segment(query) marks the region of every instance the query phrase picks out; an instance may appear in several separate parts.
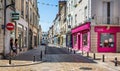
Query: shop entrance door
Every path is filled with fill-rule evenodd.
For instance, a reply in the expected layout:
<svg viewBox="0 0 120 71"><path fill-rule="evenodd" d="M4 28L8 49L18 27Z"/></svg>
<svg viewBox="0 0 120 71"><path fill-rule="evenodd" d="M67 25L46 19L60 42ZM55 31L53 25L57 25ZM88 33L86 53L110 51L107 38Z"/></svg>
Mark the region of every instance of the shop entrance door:
<svg viewBox="0 0 120 71"><path fill-rule="evenodd" d="M78 48L80 51L80 35L78 35Z"/></svg>

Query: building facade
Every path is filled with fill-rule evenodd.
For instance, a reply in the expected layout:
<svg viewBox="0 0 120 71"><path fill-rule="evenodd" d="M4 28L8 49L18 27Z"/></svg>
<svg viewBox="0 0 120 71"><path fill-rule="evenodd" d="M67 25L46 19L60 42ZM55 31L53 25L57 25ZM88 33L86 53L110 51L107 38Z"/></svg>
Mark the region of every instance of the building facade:
<svg viewBox="0 0 120 71"><path fill-rule="evenodd" d="M3 45L3 40L4 42L3 38L3 34L4 32L2 28L0 28L0 59L2 57L3 53L3 48L4 50ZM3 16L4 17L3 13L4 15L4 9L3 11L4 3L2 0L0 0L0 25L2 26L4 22L3 20L4 20Z"/></svg>
<svg viewBox="0 0 120 71"><path fill-rule="evenodd" d="M48 43L48 33L46 32L42 32L42 39L41 44L43 45L47 45Z"/></svg>
<svg viewBox="0 0 120 71"><path fill-rule="evenodd" d="M38 36L38 45L41 45L42 39L42 29L41 25L39 25Z"/></svg>
<svg viewBox="0 0 120 71"><path fill-rule="evenodd" d="M32 23L34 22L34 25L31 25L34 27L30 30L33 30L35 34L37 35L33 34L35 36L31 36L35 38L34 39L32 38L33 39L32 42L34 46L38 45L38 39L37 41L38 33L38 27L39 17L37 5L37 0L0 0L0 26L1 24L2 28L0 28L0 54L3 53L1 54L5 55L9 54L10 50L10 38L11 38L15 39L13 40L18 39L18 48L19 48L23 51L27 50L29 46L28 38L30 40L28 37L29 36L30 24L31 24L30 20L34 21ZM6 24L8 23L12 23L14 26L14 30L10 31L7 29L6 28ZM15 19L13 20L12 14L15 13L19 14L18 17L20 19ZM35 11L34 12L34 13L32 12L32 14L35 14L32 16L31 15L31 11ZM30 9L32 4L32 7L33 5L32 9ZM5 7L5 3L6 5L6 10ZM6 11L6 15L5 13L4 11ZM20 51L19 49L18 51Z"/></svg>
<svg viewBox="0 0 120 71"><path fill-rule="evenodd" d="M72 39L73 49L79 50L85 52L120 52L120 48L118 43L120 42L119 35L120 37L120 13L119 15L120 10L119 6L120 1L118 0L85 0L87 1L81 0L75 0L78 2L74 2L74 7L75 5L74 12L74 21L73 26L74 24L72 31Z"/></svg>
<svg viewBox="0 0 120 71"><path fill-rule="evenodd" d="M29 37L28 35L29 39L27 40L31 40L29 42L29 49L31 49L37 47L38 43L38 39L37 41L38 37L38 33L39 27L38 28L39 24L39 19L40 17L38 13L37 0L30 0L28 1L29 9L28 7L29 12L28 10L29 18L28 16L29 20L29 26L28 24L29 29L28 33L29 31Z"/></svg>
<svg viewBox="0 0 120 71"><path fill-rule="evenodd" d="M73 2L74 4L73 0L68 0L67 2L67 6L66 11L67 19L66 32L66 46L72 48L72 35L71 30L73 27L73 19L74 21L73 17L74 9Z"/></svg>
<svg viewBox="0 0 120 71"><path fill-rule="evenodd" d="M53 44L53 25L49 28L48 35L48 40L49 44Z"/></svg>
<svg viewBox="0 0 120 71"><path fill-rule="evenodd" d="M66 12L67 2L65 1L59 1L59 15L60 19L59 17L60 30L61 30L60 33L60 45L64 47L66 46L66 23L67 25L66 18Z"/></svg>

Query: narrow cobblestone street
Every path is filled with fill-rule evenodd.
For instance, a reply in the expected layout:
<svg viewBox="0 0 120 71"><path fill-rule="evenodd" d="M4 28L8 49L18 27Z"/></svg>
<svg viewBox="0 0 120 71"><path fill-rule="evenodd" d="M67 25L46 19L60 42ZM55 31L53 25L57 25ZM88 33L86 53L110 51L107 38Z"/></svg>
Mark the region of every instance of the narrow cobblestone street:
<svg viewBox="0 0 120 71"><path fill-rule="evenodd" d="M0 60L0 71L120 71L116 69L112 69L108 67L108 69L106 66L102 66L102 64L100 64L100 63L81 55L82 54L75 54L68 52L69 51L65 48L60 48L52 46L46 48L46 55L44 51L45 51L45 46L39 46L38 48L31 50L28 51L24 53L22 53L19 55L13 58L12 63L11 65L8 65L8 60ZM42 60L41 62L40 54L42 50ZM35 55L35 62L33 62L34 58Z"/></svg>

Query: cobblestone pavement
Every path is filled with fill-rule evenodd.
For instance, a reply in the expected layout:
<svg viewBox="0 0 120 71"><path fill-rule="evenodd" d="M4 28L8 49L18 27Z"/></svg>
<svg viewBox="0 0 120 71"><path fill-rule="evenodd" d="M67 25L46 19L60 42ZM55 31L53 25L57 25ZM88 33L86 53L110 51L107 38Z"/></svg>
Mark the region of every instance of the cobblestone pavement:
<svg viewBox="0 0 120 71"><path fill-rule="evenodd" d="M28 51L19 55L15 57L14 56L14 60L12 60L12 64L10 65L8 65L8 60L0 60L0 71L120 71L118 68L120 66L115 67L112 63L111 66L108 66L107 62L103 63L103 62L100 61L102 60L93 60L92 57L92 53L91 53L89 58L84 54L83 56L79 54L70 54L66 48L62 48L50 47L50 48L48 47L46 52L48 53L46 54L44 54L45 48L44 46L40 47L39 47L35 49ZM42 53L43 55L42 62L40 56L41 51L43 51ZM35 55L36 61L37 62L33 62L34 57ZM101 56L100 54L98 55L97 53L97 58ZM109 54L112 55L112 54L113 53ZM114 57L116 55L115 53Z"/></svg>

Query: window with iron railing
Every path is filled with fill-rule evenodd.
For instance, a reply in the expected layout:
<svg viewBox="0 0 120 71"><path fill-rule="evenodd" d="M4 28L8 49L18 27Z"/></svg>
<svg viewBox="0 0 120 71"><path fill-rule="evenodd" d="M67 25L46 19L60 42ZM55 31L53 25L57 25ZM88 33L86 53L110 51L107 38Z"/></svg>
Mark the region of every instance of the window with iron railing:
<svg viewBox="0 0 120 71"><path fill-rule="evenodd" d="M24 17L24 0L21 0L21 14L24 19L23 15Z"/></svg>
<svg viewBox="0 0 120 71"><path fill-rule="evenodd" d="M110 17L100 16L96 16L95 18L94 16L95 23L98 24L105 24L116 25L120 25L120 17ZM108 21L108 19L109 19L109 20Z"/></svg>

